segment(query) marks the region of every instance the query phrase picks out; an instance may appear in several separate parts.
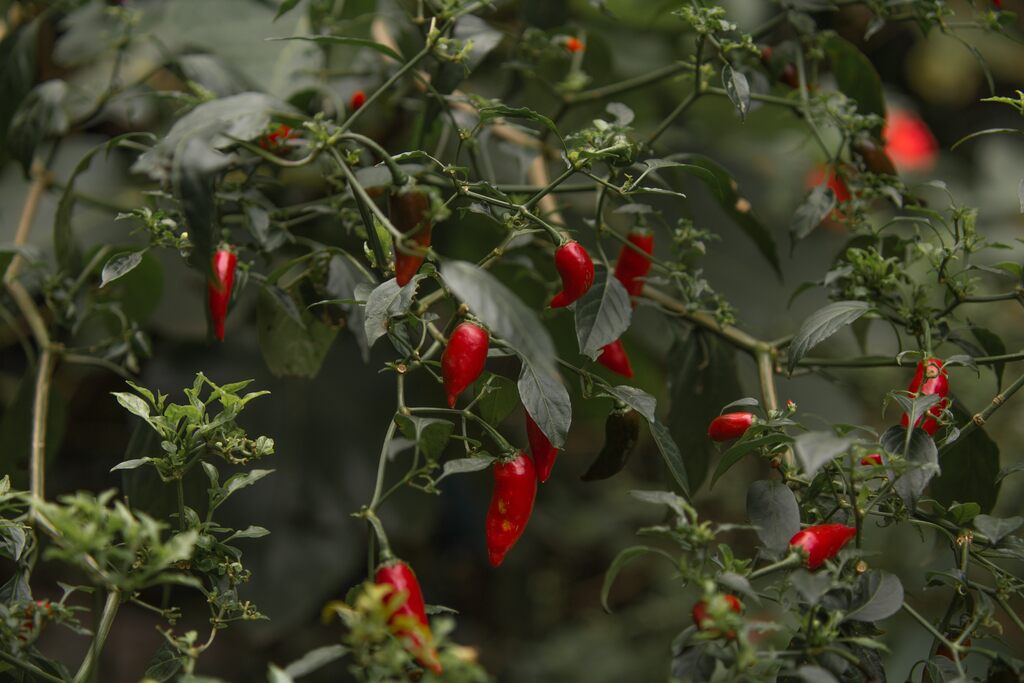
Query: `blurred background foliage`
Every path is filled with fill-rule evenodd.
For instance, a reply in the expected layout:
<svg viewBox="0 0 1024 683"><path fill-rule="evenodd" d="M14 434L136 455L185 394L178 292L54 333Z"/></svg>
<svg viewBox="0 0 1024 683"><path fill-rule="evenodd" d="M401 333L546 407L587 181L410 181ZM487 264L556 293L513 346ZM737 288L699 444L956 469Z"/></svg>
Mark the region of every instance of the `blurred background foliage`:
<svg viewBox="0 0 1024 683"><path fill-rule="evenodd" d="M261 679L269 661L286 663L319 644L336 642L337 632L319 624L320 608L366 577L366 528L349 515L366 502L373 485L377 453L394 400L392 383L380 380L377 370L391 355L382 343L366 363L352 334L339 335L315 379L274 377L263 362L255 323L256 289L241 290L228 321L227 342L210 343L205 314L205 281L172 250L163 250L113 285L107 294L135 312L152 340L152 358L140 360L139 383L178 397L198 370L220 383L255 377L254 387L273 392L245 412L251 430L275 438L274 474L253 494L231 500L228 521L265 526L273 532L246 555L253 577L248 594L271 620L232 627L201 663L201 672L238 681ZM665 680L673 637L688 621L692 597L681 593L664 566L636 562L621 575L611 596L612 617L601 611L598 594L606 567L639 526L659 521L658 512L626 496L628 489L667 487L661 461L647 434L624 476L586 486L577 479L601 445L607 404L579 402L567 449L542 492L529 531L499 571L488 568L482 526L491 484L487 473L448 478L436 499L410 488L381 511L393 545L416 568L428 602L459 609L457 640L478 648L481 662L503 682ZM66 138L50 166L55 182L35 218L31 244L46 256L61 185L87 150L128 129L164 132L176 108L188 100L187 79L218 95L261 89L307 109L333 102L339 110L356 89L374 90L385 78L378 57L363 51L265 39L307 33L305 12L292 12L274 22L275 4L261 0L138 0L127 4L143 12L138 35L124 59L123 80L136 84L110 102L105 116ZM725 98L705 98L665 135L664 148L707 154L729 168L778 243L784 278L780 279L698 182L682 182L688 201L654 202L670 216L686 215L717 236L702 263L708 281L732 303L744 327L761 338L782 337L827 300L816 290L787 303L799 283L819 279L848 239L841 224L828 224L790 251L786 230L807 189L803 180L821 160L799 121L785 110L756 105L743 123ZM950 144L979 128L1019 127L1020 117L1008 107L978 101L991 95L979 54L990 71L995 94L1010 95L1024 84L1024 53L1019 24L1002 37L974 30L957 32L963 42L907 21L888 25L864 41L873 14L864 5L843 2L843 9L817 12L814 19L861 47L882 76L888 104L918 113L931 129L942 150L934 169L903 176L910 182L942 178L960 204L979 207L979 232L1011 244L1024 227L1016 188L1024 173L1024 138L981 137L950 152ZM526 28L581 37L587 45L580 71L596 86L648 72L691 51L679 20L670 16L678 0L526 0L500 3L486 19L498 43L460 87L551 115L558 104L540 81L516 69L516 40ZM149 468L114 474L109 470L148 437L109 395L124 385L113 372L65 365L56 376L51 418L49 494L119 487L135 506L165 513L170 503ZM40 29L34 79L65 78L86 109L109 73L112 38L103 3L91 2ZM74 228L81 245L139 245L130 221L114 221L116 214L141 205L150 184L128 170L136 155L121 150L98 155L78 181ZM880 431L896 421L893 409L883 415L880 399L888 389L907 385L909 369L883 368L780 380L779 395L824 420L869 425ZM31 382L18 341L5 322L0 328L0 469L25 486ZM691 386L668 386L683 361L672 349L680 328L642 306L624 340L637 372L635 385L679 406L695 399ZM103 657L109 682L134 681L160 643L153 615L126 604ZM941 552L908 529L877 550L876 563L901 574L908 593L922 600L925 571ZM745 486L765 465L750 460L695 496L702 517L743 523ZM455 257L480 254L496 240L495 228L471 214L455 214L435 230L435 249ZM345 35L368 36L372 17L383 16L411 37L406 2L347 0L338 19ZM687 86L669 81L617 97L635 111L638 128L662 118L685 96ZM11 241L28 183L19 165L7 159L0 168L0 241ZM390 149L403 149L413 117L404 98L392 97L386 110L359 125ZM987 430L1002 445L1002 467L1020 462L1024 411L1014 403L994 416ZM927 645L927 635L898 615L885 626L903 635L889 660L892 680L900 680ZM748 358L724 352L712 383L737 397L757 394L755 368ZM953 392L976 411L997 392L992 371L951 368ZM274 199L291 204L323 193L322 179L306 168L286 175ZM777 3L734 0L721 3L744 31L779 12ZM540 309L544 292L528 271L497 268L497 272ZM971 310L972 323L1002 329L1018 304L1008 301ZM86 641L54 629L40 646L77 662ZM1024 504L1020 478L1005 481L993 515L1018 513ZM525 163L513 148L499 144L500 178L525 183ZM335 217L327 215L295 229L327 242L344 240ZM591 195L561 194L559 199L571 225L591 211ZM893 353L891 334L877 324L860 331L868 350ZM573 131L601 114L605 103L573 108L560 127ZM858 337L847 330L818 352L855 356ZM575 344L567 317L549 317L549 327L563 349ZM409 402L440 404L440 386L414 383ZM67 577L42 570L32 580L37 597ZM567 59L550 59L541 75L553 83L566 76ZM521 414L514 412L503 431L525 445ZM1024 348L1024 328L1003 338L1008 350ZM699 442L705 424L672 424ZM753 533L734 532L735 548L753 548ZM199 475L186 495L199 498L204 484ZM1005 11L1024 11L1024 1L1005 0ZM1003 260L1022 261L1020 243ZM972 12L968 2L950 2L957 12ZM326 670L313 680L339 680ZM739 384L727 372L734 360Z"/></svg>

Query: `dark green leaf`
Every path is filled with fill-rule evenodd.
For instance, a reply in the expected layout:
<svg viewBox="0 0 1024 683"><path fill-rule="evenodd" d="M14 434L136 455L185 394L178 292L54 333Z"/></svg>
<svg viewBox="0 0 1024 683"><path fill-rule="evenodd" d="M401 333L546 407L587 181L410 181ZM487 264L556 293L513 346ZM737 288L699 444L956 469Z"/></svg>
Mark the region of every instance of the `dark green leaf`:
<svg viewBox="0 0 1024 683"><path fill-rule="evenodd" d="M572 410L571 401L559 375L548 367L532 365L528 358L523 357L521 374L518 383L519 394L524 406L534 421L547 437L551 444L557 448L564 447L566 437L571 424Z"/></svg>
<svg viewBox="0 0 1024 683"><path fill-rule="evenodd" d="M789 541L800 529L800 516L799 507L792 491L783 482L775 480L760 480L752 483L747 491L746 506L748 519L757 527L757 534L764 546L775 556L779 556L786 552Z"/></svg>
<svg viewBox="0 0 1024 683"><path fill-rule="evenodd" d="M335 644L317 648L307 653L297 660L289 664L285 670L288 675L294 678L299 678L314 672L343 657L348 653L348 649L341 645Z"/></svg>
<svg viewBox="0 0 1024 683"><path fill-rule="evenodd" d="M404 287L400 287L394 278L385 281L372 290L367 300L365 311L364 328L368 344L371 348L376 341L388 333L390 320L395 317L403 316L410 310L419 283L425 276L417 275Z"/></svg>
<svg viewBox="0 0 1024 683"><path fill-rule="evenodd" d="M998 518L983 514L979 514L973 519L973 523L976 528L990 539L992 543L998 543L1005 537L1020 528L1024 523L1024 517L1019 516L1015 516L1007 518Z"/></svg>
<svg viewBox="0 0 1024 683"><path fill-rule="evenodd" d="M965 435L960 436L951 446L944 448L938 462L942 471L931 483L930 495L947 507L954 502L976 502L984 513L988 513L994 508L1001 486L999 478L1000 452L998 444L989 437L984 428L978 428ZM953 401L952 411L956 424L964 425L972 418L959 402Z"/></svg>
<svg viewBox="0 0 1024 683"><path fill-rule="evenodd" d="M655 412L657 405L656 399L651 395L644 391L629 385L619 385L611 388L609 391L616 399L629 406L645 417L648 421L653 423L655 420Z"/></svg>
<svg viewBox="0 0 1024 683"><path fill-rule="evenodd" d="M835 207L836 203L836 197L832 189L823 184L813 188L801 205L797 208L790 226L790 231L795 241L803 239L816 229Z"/></svg>
<svg viewBox="0 0 1024 683"><path fill-rule="evenodd" d="M307 311L301 311L302 325L296 322L282 306L278 298L269 293L267 287L260 287L257 302L257 327L260 350L269 370L276 376L315 377L338 333L338 328L326 325Z"/></svg>
<svg viewBox="0 0 1024 683"><path fill-rule="evenodd" d="M813 431L799 434L794 438L794 450L798 461L808 477L812 478L821 467L846 451L854 440L849 437L840 437L831 431Z"/></svg>
<svg viewBox="0 0 1024 683"><path fill-rule="evenodd" d="M297 6L300 0L282 0L274 17L274 21L293 9Z"/></svg>
<svg viewBox="0 0 1024 683"><path fill-rule="evenodd" d="M596 272L594 284L575 305L575 323L580 352L592 359L596 359L604 347L620 338L630 325L632 312L629 294L618 279L610 276L608 269L599 267Z"/></svg>
<svg viewBox="0 0 1024 683"><path fill-rule="evenodd" d="M880 443L889 453L906 454L907 463L913 468L896 478L894 487L909 510L914 510L921 494L930 481L939 471L937 450L933 440L924 430L917 428L912 430L907 441L907 429L897 425L887 430L880 438Z"/></svg>
<svg viewBox="0 0 1024 683"><path fill-rule="evenodd" d="M0 521L0 555L6 557L15 562L19 562L26 543L26 536L24 528L20 525L7 519Z"/></svg>
<svg viewBox="0 0 1024 683"><path fill-rule="evenodd" d="M163 683L171 679L182 667L185 658L169 643L165 641L155 655L150 661L145 673L145 677Z"/></svg>
<svg viewBox="0 0 1024 683"><path fill-rule="evenodd" d="M67 84L62 80L47 80L36 86L22 101L13 115L7 139L7 145L13 157L21 163L24 173L28 175L37 148L44 139L53 136L60 136L67 132L70 124L70 119L65 107L68 89Z"/></svg>
<svg viewBox="0 0 1024 683"><path fill-rule="evenodd" d="M857 47L838 35L831 35L825 43L825 50L830 62L839 90L848 97L855 101L860 112L864 114L873 114L885 119L885 107L881 79L871 62Z"/></svg>
<svg viewBox="0 0 1024 683"><path fill-rule="evenodd" d="M449 476L454 475L475 472L488 468L497 460L491 456L479 456L450 460L444 463L442 474L435 481L436 484Z"/></svg>
<svg viewBox="0 0 1024 683"><path fill-rule="evenodd" d="M438 459L446 447L454 427L450 421L438 418L429 418L413 416L398 416L397 421L404 436L414 442L429 459L434 460Z"/></svg>
<svg viewBox="0 0 1024 683"><path fill-rule="evenodd" d="M974 327L971 330L972 334L984 350L986 355L993 356L1002 355L1006 353L1006 348L1004 343L1000 337L986 328ZM1001 391L1002 382L1005 366L1005 362L996 363L991 366L996 376L996 380L997 392Z"/></svg>
<svg viewBox="0 0 1024 683"><path fill-rule="evenodd" d="M902 608L904 593L902 585L898 577L892 574L878 570L873 570L860 575L854 590L852 606L845 619L868 622L875 622L891 616Z"/></svg>
<svg viewBox="0 0 1024 683"><path fill-rule="evenodd" d="M520 404L516 383L510 379L499 375L491 375L487 381L487 390L477 402L481 417L489 424L496 426L502 423Z"/></svg>
<svg viewBox="0 0 1024 683"><path fill-rule="evenodd" d="M481 108L479 112L479 117L482 124L498 119L511 118L521 118L535 121L542 124L557 137L561 141L561 134L557 127L551 119L535 111L525 107L512 107L501 104Z"/></svg>
<svg viewBox="0 0 1024 683"><path fill-rule="evenodd" d="M606 612L611 612L607 602L608 596L618 574L628 563L637 558L650 553L664 554L664 552L656 548L645 546L633 546L622 549L606 571L601 591L601 603Z"/></svg>
<svg viewBox="0 0 1024 683"><path fill-rule="evenodd" d="M674 480L686 496L690 496L690 488L688 475L682 455L669 430L664 424L656 420L648 422L651 434L660 453Z"/></svg>
<svg viewBox="0 0 1024 683"><path fill-rule="evenodd" d="M788 350L788 369L791 374L800 360L804 357L809 350L834 334L843 327L850 324L871 310L870 304L862 301L841 301L829 304L808 316L800 326Z"/></svg>
<svg viewBox="0 0 1024 683"><path fill-rule="evenodd" d="M747 430L743 437L736 441L722 456L711 480L711 486L732 467L750 453L760 448L784 443L791 440L787 435L775 432L759 433L757 429L752 428Z"/></svg>
<svg viewBox="0 0 1024 683"><path fill-rule="evenodd" d="M0 159L6 158L7 141L10 123L17 109L31 89L36 77L36 66L38 29L44 14L28 22L12 26L8 24L8 29L0 42L0 91L4 95L0 100Z"/></svg>

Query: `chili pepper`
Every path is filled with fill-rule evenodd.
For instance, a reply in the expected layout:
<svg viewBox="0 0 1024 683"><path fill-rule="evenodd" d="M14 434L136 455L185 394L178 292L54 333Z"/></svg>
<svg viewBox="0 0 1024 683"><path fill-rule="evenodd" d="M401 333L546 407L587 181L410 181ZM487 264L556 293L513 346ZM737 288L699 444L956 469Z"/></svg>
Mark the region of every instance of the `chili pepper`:
<svg viewBox="0 0 1024 683"><path fill-rule="evenodd" d="M547 437L527 411L526 414L526 422L527 436L539 481L544 482L548 479L560 449L552 446Z"/></svg>
<svg viewBox="0 0 1024 683"><path fill-rule="evenodd" d="M889 112L883 133L886 153L899 170L912 172L929 170L935 166L938 152L938 145L926 123L913 112L905 110L893 110Z"/></svg>
<svg viewBox="0 0 1024 683"><path fill-rule="evenodd" d="M424 256L420 248L430 247L431 241L432 224L430 218L430 198L426 193L415 190L410 190L401 193L393 194L390 201L390 218L394 226L402 233L412 238L414 245L401 248L395 243L395 261L396 283L403 288L418 271L424 260ZM415 249L415 254L409 251Z"/></svg>
<svg viewBox="0 0 1024 683"><path fill-rule="evenodd" d="M353 93L350 99L350 110L354 112L361 108L365 103L367 98L365 92L360 89Z"/></svg>
<svg viewBox="0 0 1024 683"><path fill-rule="evenodd" d="M628 378L632 378L634 374L627 354L620 340L616 341L604 346L601 354L598 358L598 362L614 372Z"/></svg>
<svg viewBox="0 0 1024 683"><path fill-rule="evenodd" d="M261 148L279 155L287 144L287 141L298 137L300 133L284 123L278 123L271 127L268 133L259 138L258 143Z"/></svg>
<svg viewBox="0 0 1024 683"><path fill-rule="evenodd" d="M224 341L224 326L233 287L234 276L237 263L237 256L230 246L221 245L214 254L212 261L213 280L208 283L208 303L215 336L220 341Z"/></svg>
<svg viewBox="0 0 1024 683"><path fill-rule="evenodd" d="M878 465L882 465L882 456L878 453L873 453L866 456L860 460L860 465L865 466Z"/></svg>
<svg viewBox="0 0 1024 683"><path fill-rule="evenodd" d="M592 286L594 279L594 265L587 251L577 241L570 241L557 249L555 253L555 265L561 277L563 290L554 296L549 304L553 309L567 306L582 297Z"/></svg>
<svg viewBox="0 0 1024 683"><path fill-rule="evenodd" d="M486 540L490 562L493 567L499 567L507 553L516 543L524 531L533 509L537 486L537 476L533 461L523 452L519 452L514 458L496 463L494 467L494 490L486 518Z"/></svg>
<svg viewBox="0 0 1024 683"><path fill-rule="evenodd" d="M950 402L945 398L948 394L948 378L942 361L936 358L928 358L918 363L916 372L910 385L908 391L919 396L936 394L943 398L928 410L928 415L920 417L914 427L920 427L930 435L934 435L939 425L935 418L939 417ZM905 413L901 420L902 426L906 428L909 424L909 416Z"/></svg>
<svg viewBox="0 0 1024 683"><path fill-rule="evenodd" d="M723 634L713 627L714 623L714 619L709 616L709 607L707 601L701 600L694 605L692 609L692 618L697 628L719 637L723 636L729 640L735 639L736 635L735 631L730 629ZM742 604L736 596L729 594L723 594L722 597L730 610L738 614L742 612Z"/></svg>
<svg viewBox="0 0 1024 683"><path fill-rule="evenodd" d="M571 53L575 53L579 52L583 50L585 46L580 40L575 37L569 37L565 40L565 49Z"/></svg>
<svg viewBox="0 0 1024 683"><path fill-rule="evenodd" d="M639 253L630 247L623 245L618 256L615 268L614 275L623 285L631 297L639 297L644 285L644 280L651 267L651 260L642 254L648 255L653 254L654 238L653 233L636 229L628 234L627 239L630 243L636 246L643 254ZM633 307L637 306L634 300Z"/></svg>
<svg viewBox="0 0 1024 683"><path fill-rule="evenodd" d="M708 428L708 435L711 440L718 442L727 441L741 437L756 420L755 414L748 412L734 412L721 415L713 419Z"/></svg>
<svg viewBox="0 0 1024 683"><path fill-rule="evenodd" d="M589 468L580 478L584 481L594 481L610 478L622 470L626 464L639 438L640 416L631 408L612 410L606 419L605 428L605 442L603 448Z"/></svg>
<svg viewBox="0 0 1024 683"><path fill-rule="evenodd" d="M399 638L422 665L437 674L441 674L442 670L425 611L425 604L419 583L413 571L406 563L399 560L392 560L378 567L375 576L375 581L378 585L387 586L392 589L385 594L385 600L398 593L405 593L405 600L390 617L388 622L394 634Z"/></svg>
<svg viewBox="0 0 1024 683"><path fill-rule="evenodd" d="M454 407L458 396L479 377L484 367L488 351L489 339L488 333L478 325L468 322L462 322L452 333L441 359L442 374L449 407Z"/></svg>
<svg viewBox="0 0 1024 683"><path fill-rule="evenodd" d="M773 48L768 45L762 48L760 57L763 64L770 69L777 79L789 87L795 89L799 88L799 78L794 64L788 61L782 68L780 72L776 73L776 69L772 66Z"/></svg>
<svg viewBox="0 0 1024 683"><path fill-rule="evenodd" d="M825 561L835 557L842 548L856 533L856 528L840 524L824 524L805 528L795 534L789 541L790 548L799 550L802 554L804 567L811 571L820 567Z"/></svg>

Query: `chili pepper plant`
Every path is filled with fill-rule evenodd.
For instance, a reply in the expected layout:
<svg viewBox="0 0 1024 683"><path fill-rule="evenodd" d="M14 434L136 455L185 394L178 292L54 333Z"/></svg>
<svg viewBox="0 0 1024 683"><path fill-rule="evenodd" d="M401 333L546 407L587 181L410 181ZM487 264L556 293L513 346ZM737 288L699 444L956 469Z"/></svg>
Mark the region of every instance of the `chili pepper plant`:
<svg viewBox="0 0 1024 683"><path fill-rule="evenodd" d="M316 680L399 681L1024 681L1024 588L1019 435L1011 426L1024 376L1019 350L1024 261L1013 185L1009 235L954 170L991 139L1017 145L1024 96L987 68L996 45L1021 63L1018 3L830 0L770 3L447 0L122 0L14 0L0 3L0 164L21 190L2 193L0 444L0 679L23 682ZM228 671L215 654L278 618L252 587L269 564L297 573L306 565L347 567L328 580L288 583L322 608L322 624L307 612L281 622L308 635L286 647L248 647ZM300 447L265 433L302 418L276 390L328 384L347 397ZM906 91L902 73L938 78L955 54L983 75L974 90ZM297 500L314 533L278 553L272 506L282 498ZM568 604L588 617L577 640L557 640L530 590L542 590L545 605ZM111 464L101 430L72 417L102 405L120 410L109 420L134 430ZM149 618L155 643L142 659L117 626L123 616ZM937 65L885 51L945 39ZM311 472L309 488L295 487L268 468ZM537 634L512 649L487 629ZM983 113L971 118L938 111L953 100ZM72 408L61 397L73 387L91 397ZM116 166L115 180L97 187L92 173ZM333 533L348 521L359 530L338 543ZM184 373L195 378L181 391L166 380ZM1003 124L962 130L989 115ZM1006 183L983 195L998 204Z"/></svg>

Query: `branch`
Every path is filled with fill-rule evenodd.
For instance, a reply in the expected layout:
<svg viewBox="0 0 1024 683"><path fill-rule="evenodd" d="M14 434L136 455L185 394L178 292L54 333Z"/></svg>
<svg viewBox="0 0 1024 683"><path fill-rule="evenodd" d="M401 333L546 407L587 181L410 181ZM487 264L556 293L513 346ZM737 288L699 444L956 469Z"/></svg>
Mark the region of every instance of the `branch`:
<svg viewBox="0 0 1024 683"><path fill-rule="evenodd" d="M29 171L32 181L28 191L16 231L14 242L15 247L23 246L26 242L41 199L50 181L50 176L43 164L36 160ZM4 281L9 283L15 279L20 271L23 260L20 253L15 253L4 274Z"/></svg>
<svg viewBox="0 0 1024 683"><path fill-rule="evenodd" d="M643 296L657 303L667 310L677 313L690 322L724 339L738 348L752 354L765 347L766 343L731 325L722 325L710 314L700 311L691 311L685 304L645 283L642 293Z"/></svg>

